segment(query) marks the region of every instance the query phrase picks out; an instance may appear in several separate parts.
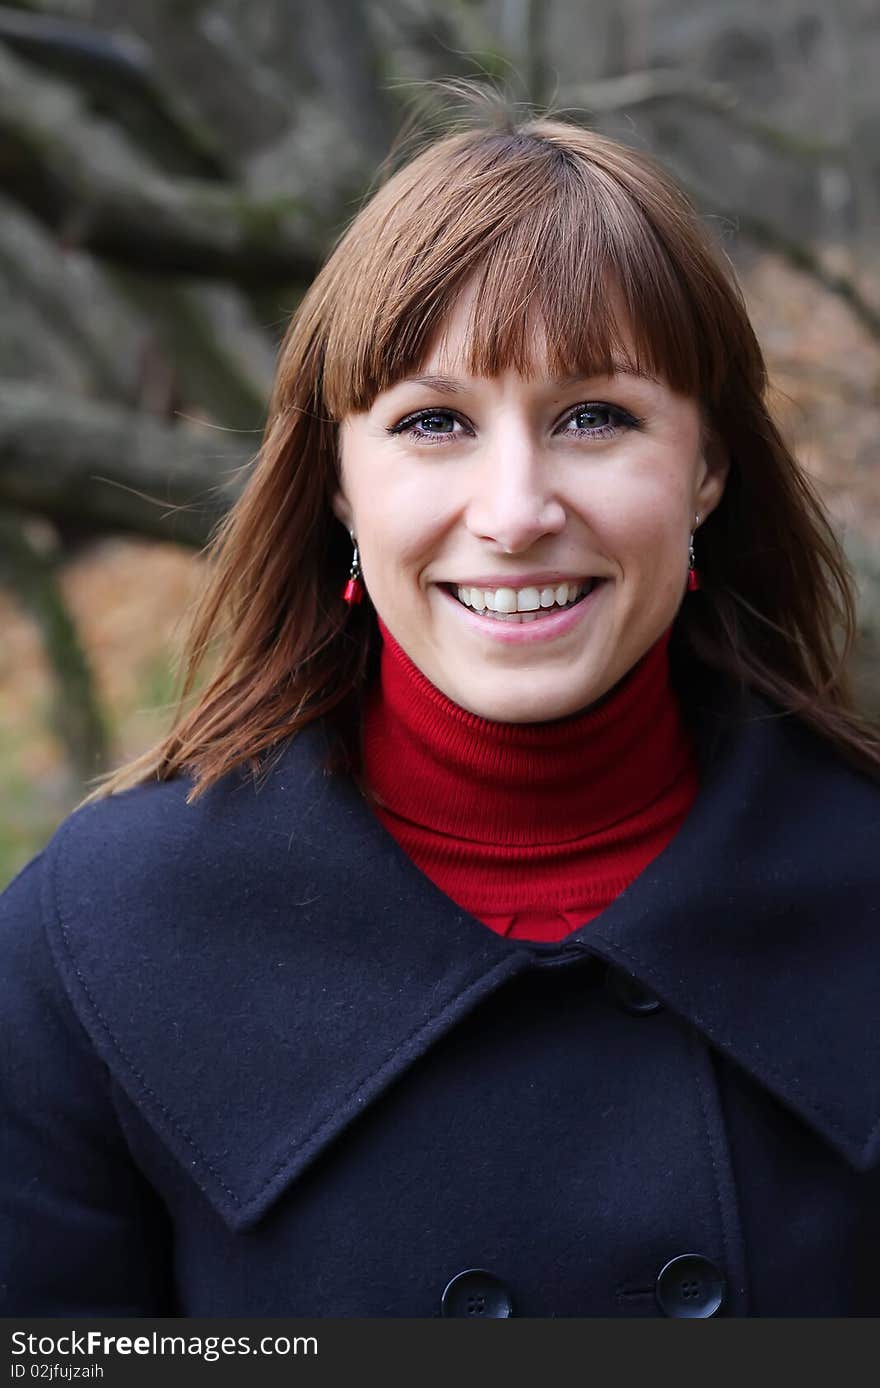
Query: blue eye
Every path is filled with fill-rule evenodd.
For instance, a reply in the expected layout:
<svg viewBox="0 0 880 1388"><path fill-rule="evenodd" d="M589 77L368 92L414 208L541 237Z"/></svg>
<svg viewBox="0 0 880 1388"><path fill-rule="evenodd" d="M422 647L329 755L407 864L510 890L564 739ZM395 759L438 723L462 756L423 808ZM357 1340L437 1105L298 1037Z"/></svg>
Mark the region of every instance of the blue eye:
<svg viewBox="0 0 880 1388"><path fill-rule="evenodd" d="M620 409L619 405L605 405L599 400L594 400L569 410L564 422L570 423L589 418L590 424L577 426L575 433L576 439L611 439L612 435L623 429L638 429L642 421L625 409Z"/></svg>
<svg viewBox="0 0 880 1388"><path fill-rule="evenodd" d="M445 420L454 422L460 422L451 412L439 410L425 410L409 417L387 431L394 435L400 434L420 439L428 437L449 436L442 430L438 432L432 429L427 429L418 426L426 425Z"/></svg>
<svg viewBox="0 0 880 1388"><path fill-rule="evenodd" d="M582 418L590 418L595 422L585 427L577 427L568 437L600 439L612 437L626 429L639 428L643 422L621 407L602 402L585 402L571 409L563 420L563 424ZM455 412L439 409L425 409L409 416L386 430L389 435L407 437L417 441L429 441L432 446L444 439L455 438L454 426L457 422L468 431L469 427ZM438 422L442 424L452 422L452 428L433 428Z"/></svg>

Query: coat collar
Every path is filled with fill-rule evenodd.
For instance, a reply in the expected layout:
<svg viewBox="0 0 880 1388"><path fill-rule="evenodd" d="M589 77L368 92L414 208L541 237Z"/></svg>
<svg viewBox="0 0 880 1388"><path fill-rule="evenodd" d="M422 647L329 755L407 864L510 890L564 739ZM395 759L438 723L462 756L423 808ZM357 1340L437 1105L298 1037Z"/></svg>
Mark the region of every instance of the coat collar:
<svg viewBox="0 0 880 1388"><path fill-rule="evenodd" d="M115 1078L233 1229L249 1228L331 1140L440 1037L506 980L535 964L529 945L497 935L454 903L411 863L347 779L323 774L329 734L320 722L294 738L263 783L233 773L187 807L188 779L145 785L77 810L57 831L46 852L43 908L55 958L78 1015ZM880 791L794 720L753 694L734 710L728 687L716 681L694 724L703 770L700 794L680 831L664 851L601 915L569 937L628 972L803 1120L858 1170L880 1162L880 1029L877 1025L879 917L876 868Z"/></svg>

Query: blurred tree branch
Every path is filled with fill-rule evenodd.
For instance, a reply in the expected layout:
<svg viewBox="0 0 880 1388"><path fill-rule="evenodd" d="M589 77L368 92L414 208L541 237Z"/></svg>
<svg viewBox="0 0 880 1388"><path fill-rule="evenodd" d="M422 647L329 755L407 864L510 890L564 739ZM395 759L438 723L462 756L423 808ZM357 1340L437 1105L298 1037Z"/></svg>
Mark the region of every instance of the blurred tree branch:
<svg viewBox="0 0 880 1388"><path fill-rule="evenodd" d="M382 61L374 40L373 31L363 0L323 0L309 7L308 18L312 39L311 48L313 63L326 91L331 94L352 140L363 153L365 165L378 163L386 154L394 134L395 114L381 85Z"/></svg>
<svg viewBox="0 0 880 1388"><path fill-rule="evenodd" d="M248 430L262 424L266 405L265 392L246 370L244 362L236 356L227 340L214 332L198 296L186 282L157 278L115 265L112 280L126 301L143 315L143 321L152 325L156 365L168 369L172 405L179 396L188 401L198 401L212 418L231 428Z"/></svg>
<svg viewBox="0 0 880 1388"><path fill-rule="evenodd" d="M63 244L87 249L96 255L161 274L184 274L228 279L241 283L296 282L312 278L329 233L312 211L306 189L271 200L251 199L241 188L191 180L164 178L145 165L123 138L86 114L80 101L62 84L32 71L0 49L0 180L10 195L56 232Z"/></svg>
<svg viewBox="0 0 880 1388"><path fill-rule="evenodd" d="M241 189L188 180L164 178L150 170L133 176L118 165L105 169L95 157L96 126L68 90L50 79L33 75L0 50L0 178L10 193L57 233L65 244L79 246L103 257L165 275L183 274L224 278L250 285L311 280L326 248L328 230L310 209L306 191L265 202L250 199ZM568 93L593 112L608 112L659 99L684 98L731 118L734 95L724 85L661 69L601 81ZM880 316L849 277L826 270L812 248L746 212L725 208L723 214L755 243L772 250L843 298L874 335L880 338ZM774 141L799 157L838 158L837 150L774 129Z"/></svg>
<svg viewBox="0 0 880 1388"><path fill-rule="evenodd" d="M235 170L219 143L197 118L182 106L181 99L158 80L149 46L136 36L105 33L91 25L56 15L25 12L0 4L0 39L14 52L66 80L88 95L91 105L110 112L160 166L174 173L206 178L229 178Z"/></svg>
<svg viewBox="0 0 880 1388"><path fill-rule="evenodd" d="M242 476L261 441L258 433L244 435L187 424L166 425L154 418L27 383L0 381L0 505L38 512L57 521L81 523L96 532L127 533L197 547L205 545L213 527L231 505L242 486Z"/></svg>
<svg viewBox="0 0 880 1388"><path fill-rule="evenodd" d="M107 769L109 762L107 731L100 709L88 662L58 582L55 562L33 543L17 517L0 512L0 582L9 587L38 625L52 677L51 727L65 749L74 776L79 783Z"/></svg>
<svg viewBox="0 0 880 1388"><path fill-rule="evenodd" d="M612 113L661 101L677 101L721 117L725 123L739 130L772 151L795 159L819 162L844 163L849 155L846 148L792 132L738 110L740 99L736 91L725 83L708 80L682 70L655 68L605 79L574 88L566 88L558 100L597 114Z"/></svg>
<svg viewBox="0 0 880 1388"><path fill-rule="evenodd" d="M741 234L758 246L777 255L797 270L811 277L826 289L845 301L852 312L874 337L880 340L880 308L874 306L866 299L853 279L844 273L830 269L813 248L791 236L766 220L751 213L725 207L708 192L692 189L704 211L728 222Z"/></svg>

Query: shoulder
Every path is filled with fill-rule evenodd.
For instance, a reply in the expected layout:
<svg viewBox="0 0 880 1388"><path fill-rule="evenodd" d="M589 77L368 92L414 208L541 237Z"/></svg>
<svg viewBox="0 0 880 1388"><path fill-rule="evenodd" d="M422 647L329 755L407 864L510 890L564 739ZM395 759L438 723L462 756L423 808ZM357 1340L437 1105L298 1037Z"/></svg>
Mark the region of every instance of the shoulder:
<svg viewBox="0 0 880 1388"><path fill-rule="evenodd" d="M245 767L236 768L194 799L194 782L189 775L145 783L79 807L60 825L44 850L45 898L62 930L76 918L94 917L94 908L101 907L104 932L112 928L107 916L127 903L149 904L159 912L170 899L178 900L249 868L257 870L271 857L295 855L298 824L309 815L316 797L323 792L320 731L308 728L281 748L257 776ZM124 925L124 915L116 917L116 926Z"/></svg>
<svg viewBox="0 0 880 1388"><path fill-rule="evenodd" d="M110 1117L106 1069L62 979L46 928L46 850L35 855L0 895L0 1049L3 1059L3 1081L0 1085L0 1119L8 1155L0 1168L0 1187L9 1171L6 1162L30 1132L44 1122L56 1150L70 1152L79 1139L76 1134L106 1132Z"/></svg>
<svg viewBox="0 0 880 1388"><path fill-rule="evenodd" d="M130 1159L116 1107L112 1071L61 978L45 926L46 851L31 860L0 895L0 1047L2 1078L0 1082L0 1301L3 1314L78 1314L103 1307L108 1314L165 1314L172 1294L164 1284L163 1228L153 1194Z"/></svg>
<svg viewBox="0 0 880 1388"><path fill-rule="evenodd" d="M321 763L325 744L321 730L308 728L284 746L262 781L243 769L230 773L192 802L193 781L188 776L142 784L77 808L60 824L46 845L0 895L0 930L18 952L31 951L31 972L38 966L46 976L53 967L92 1037L101 1033L97 998L111 994L124 1006L124 994L138 986L138 971L151 960L171 969L177 951L191 955L200 943L217 947L225 935L234 941L248 935L248 922L277 908L279 879L283 879L288 901L312 878L315 841L308 832L317 804L330 788Z"/></svg>
<svg viewBox="0 0 880 1388"><path fill-rule="evenodd" d="M50 1036L65 1035L66 1043L93 1053L87 1039L92 1032L77 1001L83 990L83 959L119 945L125 932L124 896L128 893L155 901L160 884L155 871L174 838L185 787L170 783L136 789L77 809L64 819L43 848L27 862L0 894L0 952L5 963L2 972L2 1009L5 1031L10 1038L21 1038L26 1050L37 1055ZM52 1054L57 1059L64 1055L57 1043Z"/></svg>
<svg viewBox="0 0 880 1388"><path fill-rule="evenodd" d="M842 808L848 805L855 810L863 809L875 815L880 811L880 771L874 774L859 766L828 738L817 731L795 713L783 709L762 695L752 693L749 698L749 714L746 728L749 737L759 751L769 759L768 771L773 770L785 779L787 788L824 789ZM811 801L803 806L806 811L821 808Z"/></svg>
<svg viewBox="0 0 880 1388"><path fill-rule="evenodd" d="M827 820L831 809L857 820L864 814L875 826L880 812L880 769L875 775L857 765L831 739L819 733L804 718L754 689L736 687L731 679L701 665L694 678L694 688L688 691L679 670L679 689L694 735L705 780L722 779L734 795L753 791L756 801L750 808L767 819L785 803L788 807L787 820L806 826L812 821ZM688 675L694 675L695 665L688 666Z"/></svg>
<svg viewBox="0 0 880 1388"><path fill-rule="evenodd" d="M683 699L700 760L700 790L683 837L689 851L689 863L708 855L729 884L740 892L750 888L751 908L761 914L761 902L799 902L799 908L826 920L845 911L875 931L880 900L880 862L876 848L880 834L880 782L856 766L828 738L815 731L801 717L754 690L738 688L724 676L703 674Z"/></svg>

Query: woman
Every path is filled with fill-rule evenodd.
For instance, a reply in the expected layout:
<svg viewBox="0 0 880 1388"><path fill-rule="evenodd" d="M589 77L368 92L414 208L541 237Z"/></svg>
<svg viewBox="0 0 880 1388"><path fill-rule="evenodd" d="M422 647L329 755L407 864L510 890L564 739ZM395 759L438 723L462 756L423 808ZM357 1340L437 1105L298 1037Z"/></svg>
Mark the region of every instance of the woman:
<svg viewBox="0 0 880 1388"><path fill-rule="evenodd" d="M4 893L4 1314L400 1316L851 1316L880 1314L874 1255L880 1221L876 733L853 707L842 669L854 628L852 585L828 520L767 414L763 360L731 273L678 186L646 157L557 118L515 119L499 112L434 141L389 178L357 215L295 313L281 355L262 452L244 493L215 537L209 580L190 632L185 702L215 636L226 637L215 666L162 743L94 791Z"/></svg>

